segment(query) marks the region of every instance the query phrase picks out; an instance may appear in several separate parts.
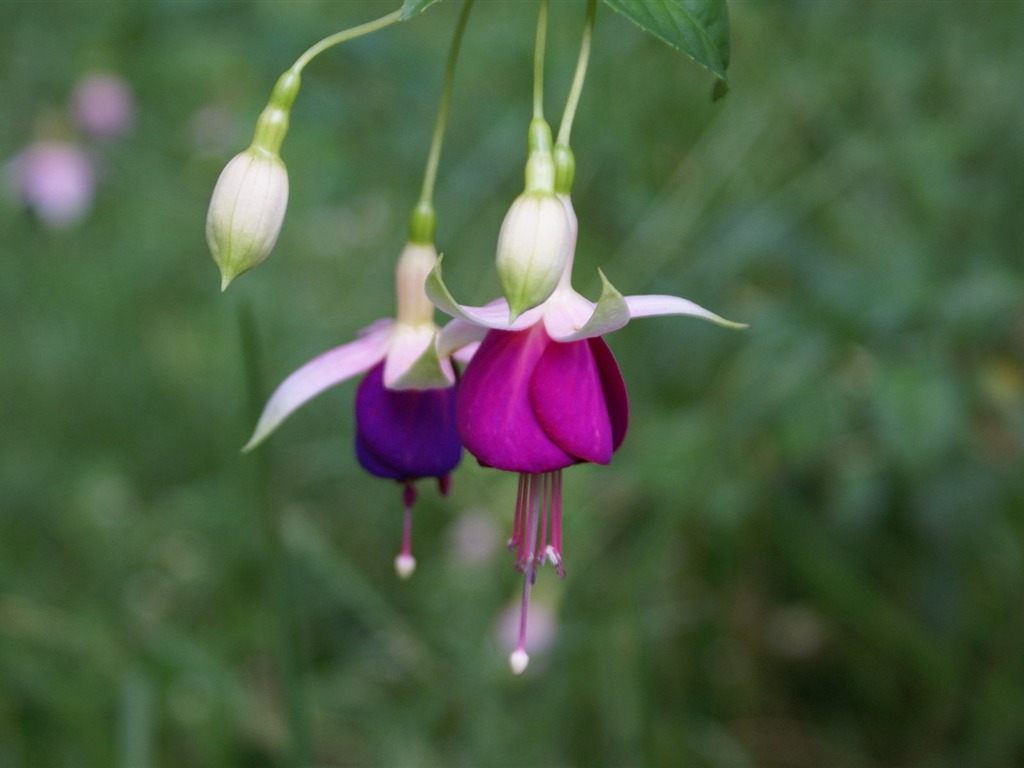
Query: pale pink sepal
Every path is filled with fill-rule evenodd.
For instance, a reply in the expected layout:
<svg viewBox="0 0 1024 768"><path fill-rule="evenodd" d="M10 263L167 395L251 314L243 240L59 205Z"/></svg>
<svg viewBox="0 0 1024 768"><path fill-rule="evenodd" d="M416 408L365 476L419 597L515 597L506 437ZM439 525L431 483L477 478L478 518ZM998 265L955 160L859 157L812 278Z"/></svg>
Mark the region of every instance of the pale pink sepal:
<svg viewBox="0 0 1024 768"><path fill-rule="evenodd" d="M451 357L464 365L467 365L473 357L480 346L481 342L477 341L466 345L452 353Z"/></svg>
<svg viewBox="0 0 1024 768"><path fill-rule="evenodd" d="M596 305L588 302L594 309L584 324L568 335L557 335L551 334L551 324L547 315L545 319L549 332L556 340L565 342L582 340L603 335L622 328L629 322L631 315L628 305L621 294L607 279L602 271L598 270L602 283L602 292Z"/></svg>
<svg viewBox="0 0 1024 768"><path fill-rule="evenodd" d="M454 372L449 361L438 355L435 347L436 327L432 323L415 326L398 322L393 325L385 362L383 381L386 388L400 390L411 389L420 390L447 387L455 383Z"/></svg>
<svg viewBox="0 0 1024 768"><path fill-rule="evenodd" d="M466 349L472 347L473 351L486 334L489 329L462 319L453 319L438 332L437 347L438 354L442 357L455 356L460 362L467 363L473 352L464 357Z"/></svg>
<svg viewBox="0 0 1024 768"><path fill-rule="evenodd" d="M519 315L514 322L508 323L509 311L508 301L502 299L496 300L482 307L460 305L452 296L442 278L442 258L439 257L438 262L428 276L424 287L428 297L439 309L453 317L487 328L499 330L522 330L531 326L540 319L543 313L543 305L526 311Z"/></svg>
<svg viewBox="0 0 1024 768"><path fill-rule="evenodd" d="M267 403L251 438L241 451L246 452L256 447L280 425L292 412L317 395L329 388L366 371L382 360L388 348L393 321L383 320L374 324L361 333L359 339L324 353L310 361L289 375L273 394Z"/></svg>
<svg viewBox="0 0 1024 768"><path fill-rule="evenodd" d="M701 307L693 302L683 298L667 295L639 295L624 297L631 318L664 315L688 315L708 320L724 327L738 329L747 328L747 324L733 322L725 319L714 313Z"/></svg>

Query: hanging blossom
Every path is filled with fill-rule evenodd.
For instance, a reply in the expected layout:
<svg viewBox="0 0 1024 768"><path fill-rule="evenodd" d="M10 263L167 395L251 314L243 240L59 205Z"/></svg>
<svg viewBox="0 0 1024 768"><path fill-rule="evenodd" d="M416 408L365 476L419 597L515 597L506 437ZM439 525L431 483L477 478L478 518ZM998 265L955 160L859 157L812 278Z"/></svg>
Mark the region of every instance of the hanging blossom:
<svg viewBox="0 0 1024 768"><path fill-rule="evenodd" d="M562 469L584 462L607 464L626 436L629 409L626 389L617 362L602 336L626 325L633 318L660 315L691 315L734 329L746 326L730 322L684 298L664 295L622 296L601 273L603 288L598 302L588 300L571 288L571 274L578 224L569 195L559 194L569 229L561 277L549 296L536 306L510 319L509 301L501 298L481 307L458 305L443 282L440 262L427 279L426 292L438 308L455 318L439 335L438 350L441 355L482 339L460 382L457 416L458 433L466 449L483 465L520 474L512 534L507 546L515 553L515 568L524 574L518 643L509 660L514 673L520 674L527 666L526 631L530 590L540 566L550 561L560 577L565 577L562 548Z"/></svg>
<svg viewBox="0 0 1024 768"><path fill-rule="evenodd" d="M456 375L450 356L438 357L435 341L438 329L433 320L434 307L423 292L424 279L439 260L434 245L412 242L406 246L396 268L397 317L379 320L360 332L359 338L316 357L288 376L271 396L244 451L252 450L270 435L291 413L320 393L355 376L363 375L355 400L356 431L355 448L358 461L370 474L397 481L403 486L404 518L402 547L395 561L396 572L405 579L416 569L411 546L412 508L416 497L415 480L436 477L442 494L447 494L450 474L460 461L462 448L455 425L456 395ZM467 361L475 347L469 346L459 352L459 360Z"/></svg>

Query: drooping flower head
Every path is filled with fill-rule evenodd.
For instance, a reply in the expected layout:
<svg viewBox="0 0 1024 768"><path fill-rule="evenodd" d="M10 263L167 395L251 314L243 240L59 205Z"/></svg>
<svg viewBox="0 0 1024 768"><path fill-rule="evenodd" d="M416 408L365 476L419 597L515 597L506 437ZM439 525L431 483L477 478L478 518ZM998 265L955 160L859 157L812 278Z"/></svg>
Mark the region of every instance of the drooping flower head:
<svg viewBox="0 0 1024 768"><path fill-rule="evenodd" d="M355 376L362 375L355 402L356 429L355 449L358 462L370 473L402 484L405 513L402 548L394 563L400 576L409 577L416 566L411 549L411 510L416 497L414 481L430 477L437 478L441 492L447 493L450 473L460 461L462 449L455 425L456 379L454 366L448 356L438 357L435 341L438 329L433 320L433 305L424 297L423 281L438 260L435 248L430 244L410 242L405 248L396 268L397 317L379 320L361 332L358 339L324 353L293 372L271 396L245 449L250 451L270 435L291 413L321 392Z"/></svg>
<svg viewBox="0 0 1024 768"><path fill-rule="evenodd" d="M513 531L508 547L515 552L517 570L524 572L520 641L509 660L516 674L527 668L526 623L530 589L539 568L547 560L563 576L561 470L580 462L607 463L624 439L628 424L628 398L619 367L602 336L625 325L631 318L655 315L693 315L729 327L741 327L681 297L655 295L623 297L602 274L603 290L597 303L585 299L571 287L571 272L578 223L568 194L559 195L571 228L563 270L554 292L538 306L510 319L507 299L499 299L481 308L458 305L442 281L440 262L427 280L427 293L438 307L455 318L441 333L438 344L441 355L472 340L483 339L462 377L456 419L463 444L483 465L520 473Z"/></svg>
<svg viewBox="0 0 1024 768"><path fill-rule="evenodd" d="M416 497L414 481L426 477L437 478L441 493L447 493L450 473L460 461L462 450L455 425L456 370L448 354L439 357L436 346L438 328L433 321L434 307L424 292L424 281L439 259L434 244L436 220L432 199L458 52L472 2L465 3L460 14L451 46L439 110L420 197L410 219L409 240L396 266L396 315L367 327L358 340L329 351L298 369L279 386L268 402L245 451L258 444L295 409L324 390L354 376L364 374L356 395L356 455L361 465L370 473L402 483L405 516L402 548L394 563L400 577L410 576L416 566L411 551L411 509ZM374 20L329 36L308 49L290 69L298 88L298 74L307 62L332 46L378 30L407 18L407 7ZM470 344L458 353L463 363L469 358L475 345Z"/></svg>

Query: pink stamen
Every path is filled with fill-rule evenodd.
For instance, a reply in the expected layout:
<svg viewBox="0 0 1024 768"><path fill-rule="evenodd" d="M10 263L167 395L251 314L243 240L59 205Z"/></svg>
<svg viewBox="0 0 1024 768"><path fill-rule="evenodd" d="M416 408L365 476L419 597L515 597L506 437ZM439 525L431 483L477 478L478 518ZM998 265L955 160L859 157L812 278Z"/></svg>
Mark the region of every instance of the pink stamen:
<svg viewBox="0 0 1024 768"><path fill-rule="evenodd" d="M536 555L538 551L537 545L542 517L542 510L544 502L543 495L543 474L539 477L535 475L531 477L529 529L529 550L526 555L531 581L535 582L537 577L538 563Z"/></svg>
<svg viewBox="0 0 1024 768"><path fill-rule="evenodd" d="M546 473L540 476L541 493L539 502L540 512L539 545L534 549L534 559L535 567L538 568L543 565L546 555L548 527L548 511L550 506L551 480L551 473Z"/></svg>
<svg viewBox="0 0 1024 768"><path fill-rule="evenodd" d="M522 536L522 529L524 522L524 492L526 480L526 475L520 473L518 484L514 522L512 535L508 542L508 547L509 551L515 551L519 546Z"/></svg>

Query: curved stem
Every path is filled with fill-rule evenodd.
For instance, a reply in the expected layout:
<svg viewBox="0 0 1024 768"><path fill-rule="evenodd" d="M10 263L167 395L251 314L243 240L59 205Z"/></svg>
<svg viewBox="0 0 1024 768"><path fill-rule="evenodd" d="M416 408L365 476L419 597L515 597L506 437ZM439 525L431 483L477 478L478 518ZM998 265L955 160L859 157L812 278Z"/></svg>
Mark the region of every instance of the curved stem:
<svg viewBox="0 0 1024 768"><path fill-rule="evenodd" d="M401 20L401 9L388 14L376 20L341 31L322 40L312 46L296 60L292 68L296 72L300 72L311 60L324 51L338 44L375 32Z"/></svg>
<svg viewBox="0 0 1024 768"><path fill-rule="evenodd" d="M572 125L584 82L588 65L596 13L596 0L588 0L585 24L574 77L559 129L557 143L565 146L569 145Z"/></svg>
<svg viewBox="0 0 1024 768"><path fill-rule="evenodd" d="M541 0L538 13L534 63L534 95L533 118L543 118L543 86L544 60L546 40L547 16L547 0Z"/></svg>
<svg viewBox="0 0 1024 768"><path fill-rule="evenodd" d="M444 136L447 116L459 51L473 0L465 0L452 41L448 58L442 95L436 120L432 142L429 152L419 203L432 206L432 199Z"/></svg>

